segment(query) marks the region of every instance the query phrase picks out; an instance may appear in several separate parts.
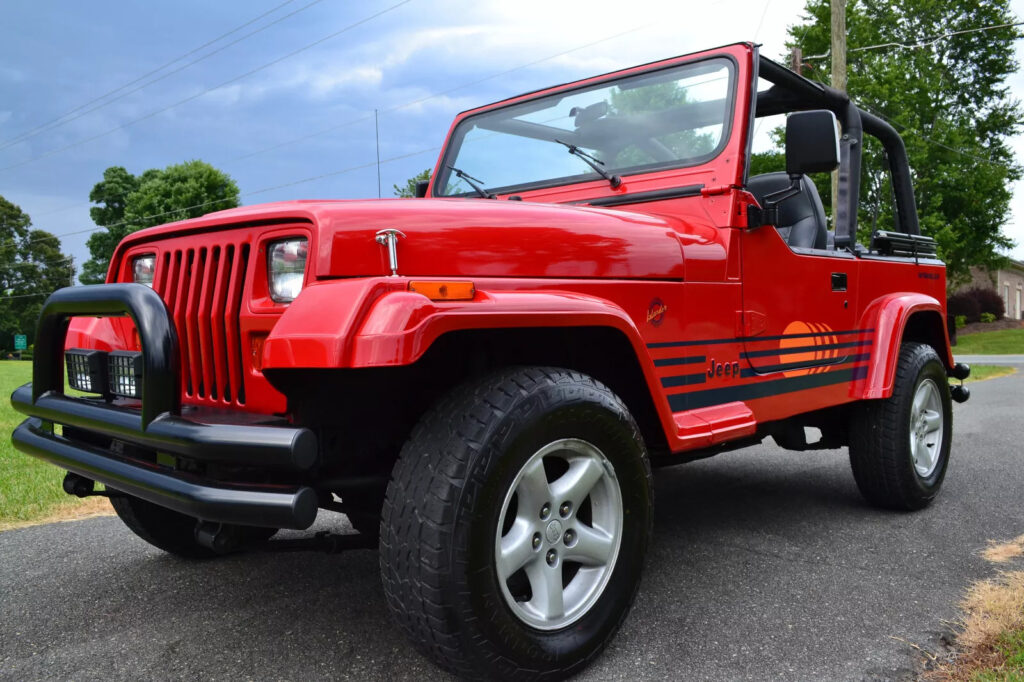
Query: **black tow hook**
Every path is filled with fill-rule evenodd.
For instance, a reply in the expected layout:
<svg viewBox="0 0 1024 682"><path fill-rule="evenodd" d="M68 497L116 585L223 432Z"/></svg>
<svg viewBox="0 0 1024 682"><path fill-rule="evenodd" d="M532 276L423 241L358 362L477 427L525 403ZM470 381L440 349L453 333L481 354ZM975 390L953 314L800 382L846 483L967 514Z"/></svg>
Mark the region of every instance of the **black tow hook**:
<svg viewBox="0 0 1024 682"><path fill-rule="evenodd" d="M101 491L95 490L95 482L92 480L71 472L69 472L65 475L62 486L65 493L81 498L92 496L113 497L119 496L120 493L105 490Z"/></svg>
<svg viewBox="0 0 1024 682"><path fill-rule="evenodd" d="M950 387L951 394L951 398L958 403L965 403L970 397L970 389L962 384Z"/></svg>
<svg viewBox="0 0 1024 682"><path fill-rule="evenodd" d="M962 384L963 380L969 377L971 370L970 366L965 363L957 363L948 371L948 375L955 379L960 380L960 385L950 386L951 398L958 403L965 403L970 397L970 389Z"/></svg>

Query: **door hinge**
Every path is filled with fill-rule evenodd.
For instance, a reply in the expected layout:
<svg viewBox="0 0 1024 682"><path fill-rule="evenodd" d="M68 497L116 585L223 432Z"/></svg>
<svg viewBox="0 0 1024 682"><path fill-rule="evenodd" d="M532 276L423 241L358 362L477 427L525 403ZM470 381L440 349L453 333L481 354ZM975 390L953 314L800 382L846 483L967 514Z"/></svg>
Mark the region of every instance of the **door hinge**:
<svg viewBox="0 0 1024 682"><path fill-rule="evenodd" d="M725 194L734 189L738 189L737 185L719 185L710 187L706 186L701 188L701 196L706 197Z"/></svg>

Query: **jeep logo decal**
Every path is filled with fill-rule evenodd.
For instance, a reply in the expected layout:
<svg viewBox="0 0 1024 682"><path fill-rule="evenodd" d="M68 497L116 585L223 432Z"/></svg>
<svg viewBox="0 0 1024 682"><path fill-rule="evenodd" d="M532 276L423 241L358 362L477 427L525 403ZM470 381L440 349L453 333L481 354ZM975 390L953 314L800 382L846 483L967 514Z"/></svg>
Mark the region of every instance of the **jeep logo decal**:
<svg viewBox="0 0 1024 682"><path fill-rule="evenodd" d="M738 377L740 373L740 367L739 362L735 361L718 362L713 358L709 358L709 366L707 370L707 376L711 378L724 376L729 378Z"/></svg>

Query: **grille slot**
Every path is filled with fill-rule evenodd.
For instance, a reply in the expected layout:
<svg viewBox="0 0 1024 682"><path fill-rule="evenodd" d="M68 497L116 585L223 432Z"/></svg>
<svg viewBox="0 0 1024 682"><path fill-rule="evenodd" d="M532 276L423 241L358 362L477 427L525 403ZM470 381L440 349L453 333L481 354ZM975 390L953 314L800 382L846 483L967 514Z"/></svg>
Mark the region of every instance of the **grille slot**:
<svg viewBox="0 0 1024 682"><path fill-rule="evenodd" d="M156 287L171 312L179 339L181 376L184 396L194 402L224 405L245 405L245 393L239 316L250 248L248 243L240 240L211 247L179 248L164 253L156 279Z"/></svg>

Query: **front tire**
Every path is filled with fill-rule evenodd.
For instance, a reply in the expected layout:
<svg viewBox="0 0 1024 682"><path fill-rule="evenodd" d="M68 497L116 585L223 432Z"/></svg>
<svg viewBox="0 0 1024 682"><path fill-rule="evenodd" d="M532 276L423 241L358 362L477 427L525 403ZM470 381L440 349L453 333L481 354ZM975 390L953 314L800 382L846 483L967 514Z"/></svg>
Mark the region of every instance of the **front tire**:
<svg viewBox="0 0 1024 682"><path fill-rule="evenodd" d="M888 399L871 401L857 407L851 424L850 459L856 482L864 498L875 506L892 509L915 510L928 506L939 493L948 467L952 429L952 407L945 368L932 346L920 343L906 343L901 347L892 394Z"/></svg>
<svg viewBox="0 0 1024 682"><path fill-rule="evenodd" d="M585 375L561 369L529 368L506 371L455 390L422 419L399 456L384 504L380 556L384 590L394 617L417 647L442 666L464 677L494 679L560 679L580 671L601 651L620 626L635 596L651 530L652 498L649 465L643 441L625 405L606 387Z"/></svg>

